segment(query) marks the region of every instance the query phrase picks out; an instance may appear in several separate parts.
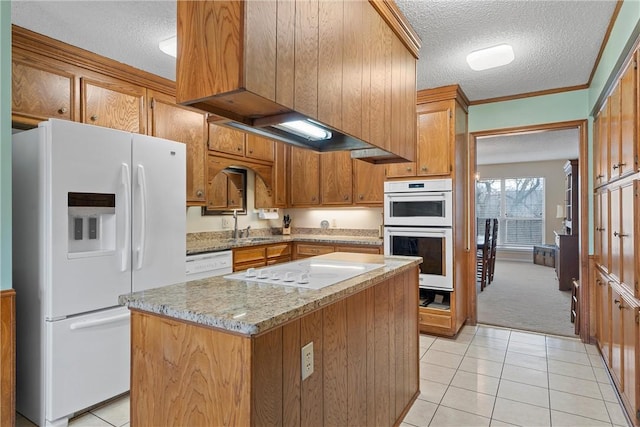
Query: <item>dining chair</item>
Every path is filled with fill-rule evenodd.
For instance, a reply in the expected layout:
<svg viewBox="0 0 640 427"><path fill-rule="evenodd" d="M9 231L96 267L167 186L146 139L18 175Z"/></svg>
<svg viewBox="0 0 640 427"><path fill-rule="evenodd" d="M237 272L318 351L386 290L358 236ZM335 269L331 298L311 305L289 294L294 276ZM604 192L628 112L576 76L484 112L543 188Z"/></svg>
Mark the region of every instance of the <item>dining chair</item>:
<svg viewBox="0 0 640 427"><path fill-rule="evenodd" d="M491 219L487 218L485 221L484 233L484 237L481 242L480 239L477 243L476 264L477 269L476 272L476 277L480 282L480 291L483 291L488 282L488 271L490 247L490 241Z"/></svg>
<svg viewBox="0 0 640 427"><path fill-rule="evenodd" d="M499 222L498 218L493 218L493 226L491 232L490 252L489 256L488 285L493 281L495 268L496 254L497 243L498 237L498 222Z"/></svg>

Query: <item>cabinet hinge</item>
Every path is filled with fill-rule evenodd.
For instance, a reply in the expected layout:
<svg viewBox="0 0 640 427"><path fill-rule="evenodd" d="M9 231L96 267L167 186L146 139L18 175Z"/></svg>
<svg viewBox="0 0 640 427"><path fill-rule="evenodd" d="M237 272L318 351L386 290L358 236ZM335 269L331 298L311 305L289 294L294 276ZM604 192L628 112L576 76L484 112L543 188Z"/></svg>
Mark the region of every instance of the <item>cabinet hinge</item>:
<svg viewBox="0 0 640 427"><path fill-rule="evenodd" d="M153 109L155 108L155 99L153 98L151 99L150 108Z"/></svg>

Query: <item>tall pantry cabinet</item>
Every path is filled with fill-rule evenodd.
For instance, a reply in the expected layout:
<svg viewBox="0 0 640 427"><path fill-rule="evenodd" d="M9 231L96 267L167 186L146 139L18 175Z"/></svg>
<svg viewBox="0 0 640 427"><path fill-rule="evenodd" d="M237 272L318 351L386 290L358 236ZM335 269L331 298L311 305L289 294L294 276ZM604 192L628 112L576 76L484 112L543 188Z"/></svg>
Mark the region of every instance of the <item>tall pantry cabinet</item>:
<svg viewBox="0 0 640 427"><path fill-rule="evenodd" d="M444 302L449 301L449 307L428 307L419 307L419 327L421 332L440 335L453 336L460 330L468 316L469 283L475 286L475 238L471 240L472 226L468 221L466 213L469 207L472 176L475 172L469 159L468 122L468 99L458 84L437 88L417 91L417 133L416 162L389 164L386 169L386 180L417 180L451 178L453 186L453 270L453 292L444 292ZM474 249L466 251L472 240Z"/></svg>
<svg viewBox="0 0 640 427"><path fill-rule="evenodd" d="M640 358L640 288L638 284L640 264L637 260L640 256L640 171L638 163L639 140L638 81L638 50L629 58L594 119L593 171L594 183L594 256L590 274L593 299L592 309L595 313L595 335L607 367L621 396L625 408L635 425L640 425L640 382L638 378Z"/></svg>

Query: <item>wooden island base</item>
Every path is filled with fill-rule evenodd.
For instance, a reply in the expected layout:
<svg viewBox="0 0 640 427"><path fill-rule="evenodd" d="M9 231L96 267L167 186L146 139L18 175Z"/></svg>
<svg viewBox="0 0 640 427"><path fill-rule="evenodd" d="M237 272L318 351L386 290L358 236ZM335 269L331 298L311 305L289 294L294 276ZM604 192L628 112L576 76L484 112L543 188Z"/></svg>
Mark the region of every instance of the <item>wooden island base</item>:
<svg viewBox="0 0 640 427"><path fill-rule="evenodd" d="M131 426L220 426L225 425L348 426L385 426L398 425L419 393L418 328L418 270L412 268L331 304L255 336L240 335L143 311L131 309L132 341ZM301 348L312 340L314 353L314 373L301 381Z"/></svg>

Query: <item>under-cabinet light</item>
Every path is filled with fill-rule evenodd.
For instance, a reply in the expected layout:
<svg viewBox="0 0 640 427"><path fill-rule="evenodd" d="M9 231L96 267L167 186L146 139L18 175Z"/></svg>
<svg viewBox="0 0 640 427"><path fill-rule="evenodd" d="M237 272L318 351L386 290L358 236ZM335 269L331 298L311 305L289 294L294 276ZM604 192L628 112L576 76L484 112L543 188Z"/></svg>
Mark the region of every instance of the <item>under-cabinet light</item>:
<svg viewBox="0 0 640 427"><path fill-rule="evenodd" d="M272 126L292 133L293 133L301 137L314 141L319 141L329 139L332 137L332 133L329 131L313 123L309 120L295 120L297 121L284 122Z"/></svg>
<svg viewBox="0 0 640 427"><path fill-rule="evenodd" d="M507 44L503 44L475 51L468 54L466 60L472 70L479 71L506 65L512 62L515 58L512 46Z"/></svg>
<svg viewBox="0 0 640 427"><path fill-rule="evenodd" d="M177 57L177 36L173 36L169 38L159 42L159 46L160 50L166 54L175 57L173 58Z"/></svg>

